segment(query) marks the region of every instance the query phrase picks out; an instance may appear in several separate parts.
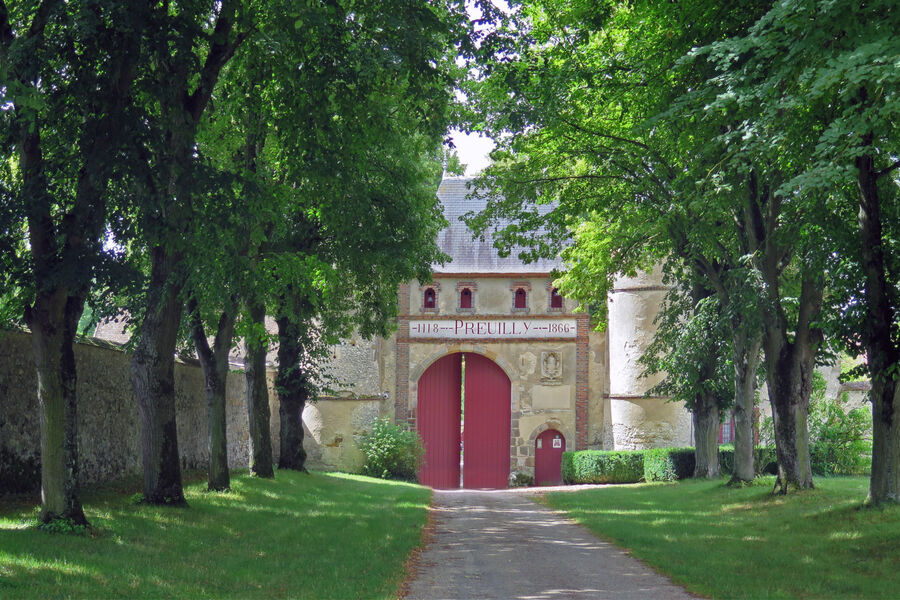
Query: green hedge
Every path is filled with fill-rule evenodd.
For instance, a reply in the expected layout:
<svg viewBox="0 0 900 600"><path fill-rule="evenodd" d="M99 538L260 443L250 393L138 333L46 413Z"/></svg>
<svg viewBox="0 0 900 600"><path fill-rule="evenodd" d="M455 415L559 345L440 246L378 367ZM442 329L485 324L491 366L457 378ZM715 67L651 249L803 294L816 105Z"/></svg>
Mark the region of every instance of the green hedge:
<svg viewBox="0 0 900 600"><path fill-rule="evenodd" d="M693 448L660 448L656 449L625 451L604 451L590 450L574 452L564 452L562 460L562 477L565 482L578 484L591 483L634 483L642 481L671 481L692 477L695 461Z"/></svg>
<svg viewBox="0 0 900 600"><path fill-rule="evenodd" d="M754 450L754 463L757 474L777 474L777 459L775 447L756 446ZM723 474L729 474L733 473L734 467L734 448L732 444L719 446L719 455L720 469Z"/></svg>
<svg viewBox="0 0 900 600"><path fill-rule="evenodd" d="M644 456L643 451L607 451L585 450L574 452L564 452L562 460L562 478L567 483L634 483L642 480L644 472Z"/></svg>
<svg viewBox="0 0 900 600"><path fill-rule="evenodd" d="M628 451L603 451L591 450L563 453L562 462L562 475L564 482L571 484L600 483L633 483L643 481L674 481L693 477L695 465L695 456L693 447L683 448L663 448ZM755 447L755 462L758 473L774 474L776 470L776 455L774 447ZM722 445L719 450L720 469L724 475L733 472L734 456L733 445Z"/></svg>
<svg viewBox="0 0 900 600"><path fill-rule="evenodd" d="M695 465L695 453L692 447L684 448L661 448L644 450L644 480L649 482L654 481L674 481L693 477Z"/></svg>

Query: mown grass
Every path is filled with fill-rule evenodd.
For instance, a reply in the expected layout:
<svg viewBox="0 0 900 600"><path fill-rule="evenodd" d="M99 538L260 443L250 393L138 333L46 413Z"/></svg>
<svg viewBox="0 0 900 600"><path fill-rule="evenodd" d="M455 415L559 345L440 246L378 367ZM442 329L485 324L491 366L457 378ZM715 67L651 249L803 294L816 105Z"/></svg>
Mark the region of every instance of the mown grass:
<svg viewBox="0 0 900 600"><path fill-rule="evenodd" d="M547 494L545 500L551 507L562 510L600 536L618 544L696 594L716 598L900 598L900 507L872 509L861 506L869 485L867 477L817 479L815 490L785 497L770 495L775 478L765 478L752 487L727 488L722 481L686 481L677 483L618 486L579 492Z"/></svg>
<svg viewBox="0 0 900 600"><path fill-rule="evenodd" d="M233 478L230 493L207 493L203 483L194 483L185 489L190 508L154 507L135 503L120 489L83 494L86 513L95 529L93 536L53 534L35 529L36 508L0 502L0 598L149 598L199 597L208 598L280 597L301 598L396 598L408 555L420 542L431 490L415 485L348 475L278 471L274 481L239 475Z"/></svg>

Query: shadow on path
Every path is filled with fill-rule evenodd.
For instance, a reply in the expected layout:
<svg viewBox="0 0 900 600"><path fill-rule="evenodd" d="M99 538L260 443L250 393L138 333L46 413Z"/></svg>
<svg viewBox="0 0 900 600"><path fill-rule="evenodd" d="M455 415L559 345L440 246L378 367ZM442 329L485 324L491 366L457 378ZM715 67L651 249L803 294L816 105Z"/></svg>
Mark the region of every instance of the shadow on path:
<svg viewBox="0 0 900 600"><path fill-rule="evenodd" d="M519 599L524 600L583 598L686 600L694 597L613 545L598 539L585 529L529 499L528 495L507 491L435 490L433 503L434 539L419 557L416 574L409 585L407 600Z"/></svg>

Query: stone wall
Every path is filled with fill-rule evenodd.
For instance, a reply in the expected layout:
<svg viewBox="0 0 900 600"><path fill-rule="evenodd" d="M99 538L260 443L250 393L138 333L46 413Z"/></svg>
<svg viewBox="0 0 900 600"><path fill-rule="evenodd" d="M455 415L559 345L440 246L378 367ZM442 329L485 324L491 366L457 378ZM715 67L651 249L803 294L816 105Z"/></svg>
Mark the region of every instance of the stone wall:
<svg viewBox="0 0 900 600"><path fill-rule="evenodd" d="M129 375L130 356L112 344L95 340L76 343L76 359L78 371L78 439L81 483L93 483L139 473L141 468L140 427L137 403L132 393ZM37 388L30 333L3 330L0 334L0 492L26 491L39 485L40 413L36 395ZM338 400L323 399L304 413L309 415L305 447L315 468L355 470L362 464L355 443L356 436L378 415L378 399L354 400L353 407ZM177 362L175 375L178 439L183 469L203 469L208 462L206 405L202 373L199 365ZM229 464L233 468L245 468L248 464L249 437L243 372L234 371L229 374L226 398ZM279 453L277 396L274 389L274 371L268 374L273 450L275 458ZM350 429L340 424L349 408Z"/></svg>
<svg viewBox="0 0 900 600"><path fill-rule="evenodd" d="M307 452L307 467L315 469L334 469L351 472L359 472L365 459L358 448L359 435L370 429L374 420L379 417L381 398L323 398L306 406L303 415L305 434L304 447Z"/></svg>

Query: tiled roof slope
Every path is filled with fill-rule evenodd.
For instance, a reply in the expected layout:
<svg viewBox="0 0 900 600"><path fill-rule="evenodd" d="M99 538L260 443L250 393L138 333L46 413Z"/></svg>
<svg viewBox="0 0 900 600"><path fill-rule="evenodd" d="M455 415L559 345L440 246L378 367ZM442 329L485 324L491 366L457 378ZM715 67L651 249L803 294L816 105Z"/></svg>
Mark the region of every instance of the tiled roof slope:
<svg viewBox="0 0 900 600"><path fill-rule="evenodd" d="M486 204L485 200L468 198L470 178L444 178L436 194L441 201L445 218L449 221L449 226L438 235L438 242L440 249L451 257L452 261L444 265L434 265L434 272L439 273L546 273L561 265L561 259L548 260L542 259L532 263L524 263L518 258L519 250L515 249L506 257L500 257L496 248L493 247L490 233L486 234L484 240L474 239L472 232L459 217L471 211L477 212L483 210Z"/></svg>

